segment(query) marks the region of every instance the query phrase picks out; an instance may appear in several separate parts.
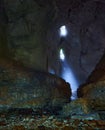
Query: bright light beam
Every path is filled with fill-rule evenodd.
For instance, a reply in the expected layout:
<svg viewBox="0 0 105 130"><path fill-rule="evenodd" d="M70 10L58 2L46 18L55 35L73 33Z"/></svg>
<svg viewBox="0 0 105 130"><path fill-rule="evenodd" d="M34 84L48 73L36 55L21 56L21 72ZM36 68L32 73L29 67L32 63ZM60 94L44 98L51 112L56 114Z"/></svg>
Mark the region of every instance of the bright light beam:
<svg viewBox="0 0 105 130"><path fill-rule="evenodd" d="M64 25L60 27L60 36L64 36L63 37L67 36L67 29L65 25Z"/></svg>
<svg viewBox="0 0 105 130"><path fill-rule="evenodd" d="M62 76L61 77L67 81L65 82L69 82L71 86L72 92L71 100L72 99L73 100L77 98L76 92L78 87L78 82L75 77L71 69L65 60L62 65L63 65Z"/></svg>
<svg viewBox="0 0 105 130"><path fill-rule="evenodd" d="M65 55L62 48L61 50L60 48L60 58L63 62L65 59Z"/></svg>

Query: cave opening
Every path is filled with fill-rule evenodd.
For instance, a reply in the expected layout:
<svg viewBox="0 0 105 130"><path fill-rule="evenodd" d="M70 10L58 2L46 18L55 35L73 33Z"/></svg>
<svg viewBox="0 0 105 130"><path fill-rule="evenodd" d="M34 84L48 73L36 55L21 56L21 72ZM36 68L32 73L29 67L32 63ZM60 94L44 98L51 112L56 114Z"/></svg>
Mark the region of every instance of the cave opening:
<svg viewBox="0 0 105 130"><path fill-rule="evenodd" d="M66 37L68 32L67 29L68 28L64 25L63 24L60 28L60 36L62 37Z"/></svg>
<svg viewBox="0 0 105 130"><path fill-rule="evenodd" d="M59 57L61 61L61 73L60 77L62 77L65 81L69 83L71 88L72 93L71 100L75 100L77 97L77 89L79 85L78 86L78 82L76 78L74 73L73 73L72 69L68 63L67 60L64 49L62 48L60 48L59 53ZM62 39L65 40L68 33L68 31L66 25L62 25L64 26L61 26L59 30L60 30L60 44L58 45L63 46L61 45L62 43Z"/></svg>

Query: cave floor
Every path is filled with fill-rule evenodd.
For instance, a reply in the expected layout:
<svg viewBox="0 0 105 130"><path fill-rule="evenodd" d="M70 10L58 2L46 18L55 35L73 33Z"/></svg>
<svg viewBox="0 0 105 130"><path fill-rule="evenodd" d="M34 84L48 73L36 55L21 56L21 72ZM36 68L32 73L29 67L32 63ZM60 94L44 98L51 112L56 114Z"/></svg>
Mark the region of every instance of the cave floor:
<svg viewBox="0 0 105 130"><path fill-rule="evenodd" d="M34 112L30 110L26 111L22 111L18 112L13 110L12 111L0 112L0 130L105 130L105 120L90 120L70 119L70 117L67 117L65 118L58 115L49 114L47 113L46 115L46 112L42 113L39 110L39 113L32 113Z"/></svg>

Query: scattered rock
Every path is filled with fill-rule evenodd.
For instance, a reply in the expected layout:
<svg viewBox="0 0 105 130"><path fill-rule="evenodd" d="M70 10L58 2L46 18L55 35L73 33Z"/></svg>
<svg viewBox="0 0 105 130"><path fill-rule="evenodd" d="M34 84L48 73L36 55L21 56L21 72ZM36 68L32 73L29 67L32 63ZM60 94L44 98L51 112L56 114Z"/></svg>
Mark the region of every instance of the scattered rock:
<svg viewBox="0 0 105 130"><path fill-rule="evenodd" d="M51 117L47 116L43 116L39 118L38 116L28 116L26 115L21 117L20 121L19 119L19 115L16 116L16 114L14 117L10 115L8 118L6 115L5 119L7 124L5 126L3 125L1 126L0 124L0 130L5 130L3 129L8 130L32 130L30 129L35 130L68 130L83 129L85 130L90 129L88 130L93 129L100 129L104 130L105 126L105 121L100 120L96 120L84 119L86 120L77 119L63 118L53 117L53 120L51 115Z"/></svg>

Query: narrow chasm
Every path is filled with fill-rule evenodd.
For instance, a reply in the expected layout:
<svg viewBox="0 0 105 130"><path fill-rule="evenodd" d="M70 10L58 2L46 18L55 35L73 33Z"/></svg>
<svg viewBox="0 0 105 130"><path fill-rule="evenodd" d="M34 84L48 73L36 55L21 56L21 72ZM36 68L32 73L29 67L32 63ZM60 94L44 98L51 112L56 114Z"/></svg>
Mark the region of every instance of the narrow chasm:
<svg viewBox="0 0 105 130"><path fill-rule="evenodd" d="M75 130L79 129L84 130L98 130L96 129L104 130L105 128L105 53L105 4L104 0L43 0L0 0L0 130L71 130Z"/></svg>

